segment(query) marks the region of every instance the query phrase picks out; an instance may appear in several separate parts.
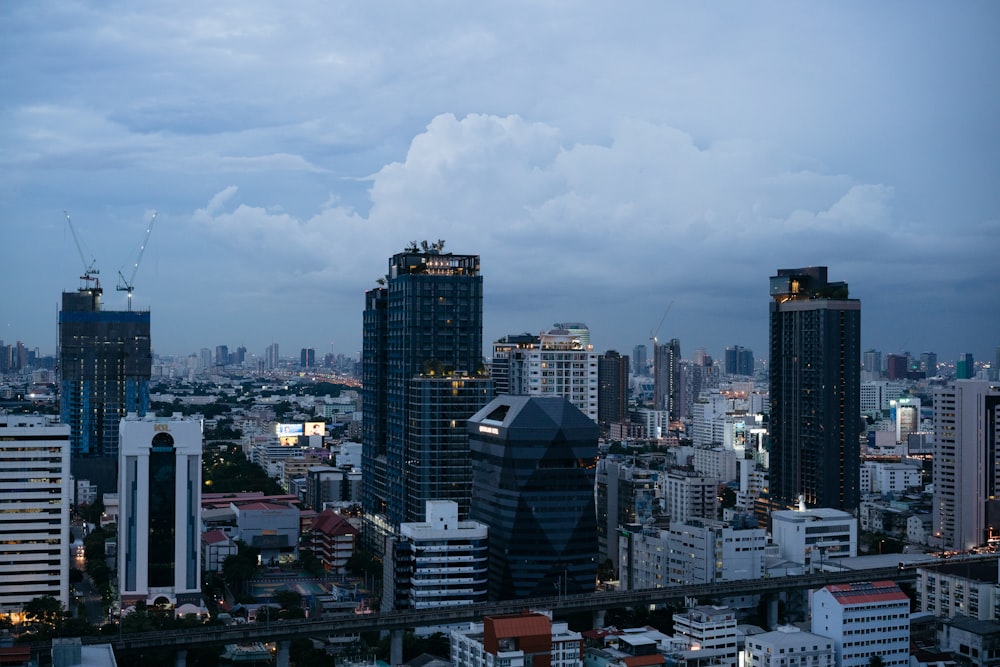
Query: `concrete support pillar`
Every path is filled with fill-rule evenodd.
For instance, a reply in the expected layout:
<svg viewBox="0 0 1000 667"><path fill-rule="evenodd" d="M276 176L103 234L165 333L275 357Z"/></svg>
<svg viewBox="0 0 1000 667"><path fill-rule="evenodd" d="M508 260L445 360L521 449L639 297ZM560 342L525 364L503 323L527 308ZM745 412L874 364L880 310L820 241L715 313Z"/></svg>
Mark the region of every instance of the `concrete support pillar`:
<svg viewBox="0 0 1000 667"><path fill-rule="evenodd" d="M772 630L778 625L778 614L779 602L777 594L772 594L767 596L767 629Z"/></svg>
<svg viewBox="0 0 1000 667"><path fill-rule="evenodd" d="M602 629L605 625L605 618L606 610L595 610L593 613L593 628L598 629Z"/></svg>
<svg viewBox="0 0 1000 667"><path fill-rule="evenodd" d="M277 643L276 667L289 667L290 661L290 640L282 640Z"/></svg>
<svg viewBox="0 0 1000 667"><path fill-rule="evenodd" d="M403 642L404 630L400 629L391 631L390 648L390 664L394 666L403 664Z"/></svg>
<svg viewBox="0 0 1000 667"><path fill-rule="evenodd" d="M181 649L176 651L175 656L175 667L186 667L187 663L187 649Z"/></svg>

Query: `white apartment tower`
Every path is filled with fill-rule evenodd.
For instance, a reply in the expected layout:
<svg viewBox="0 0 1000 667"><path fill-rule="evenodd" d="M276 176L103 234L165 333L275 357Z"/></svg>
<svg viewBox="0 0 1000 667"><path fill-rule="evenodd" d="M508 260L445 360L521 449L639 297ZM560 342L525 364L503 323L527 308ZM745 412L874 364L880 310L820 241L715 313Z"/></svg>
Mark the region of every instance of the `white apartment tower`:
<svg viewBox="0 0 1000 667"><path fill-rule="evenodd" d="M660 478L665 513L669 514L671 521L685 521L692 518L700 518L713 519L717 517L718 507L718 480L697 474L674 470Z"/></svg>
<svg viewBox="0 0 1000 667"><path fill-rule="evenodd" d="M508 392L512 395L551 396L563 396L594 421L598 420L598 355L591 346L583 343L580 338L563 329L555 329L536 337L524 337L528 341L515 346L502 346L506 360L497 366L507 365L505 371L508 375ZM495 358L502 352L496 351Z"/></svg>
<svg viewBox="0 0 1000 667"><path fill-rule="evenodd" d="M488 526L476 521L459 521L459 507L457 501L436 501L425 501L426 521L401 523L399 538L389 538L392 549L386 548L386 554L391 555L392 571L385 571L383 609L426 609L465 604L485 602L488 594Z"/></svg>
<svg viewBox="0 0 1000 667"><path fill-rule="evenodd" d="M977 380L958 380L946 386L938 388L934 395L934 469L933 538L937 546L961 550L979 545L1000 534L1000 459L997 452L1000 441L1000 384Z"/></svg>
<svg viewBox="0 0 1000 667"><path fill-rule="evenodd" d="M52 424L47 417L0 414L0 514L4 517L0 524L0 617L19 612L28 601L41 596L51 596L67 607L69 603L69 512L71 495L69 425Z"/></svg>
<svg viewBox="0 0 1000 667"><path fill-rule="evenodd" d="M873 656L881 657L884 667L908 667L910 654L910 600L893 581L879 581L827 586L815 592L812 598L812 633L833 639L837 667L868 667Z"/></svg>
<svg viewBox="0 0 1000 667"><path fill-rule="evenodd" d="M200 421L176 415L172 418L138 417L130 413L120 424L119 481L119 523L118 584L124 609L142 600L148 605L200 603L200 578L201 566L199 518L201 490L202 431Z"/></svg>

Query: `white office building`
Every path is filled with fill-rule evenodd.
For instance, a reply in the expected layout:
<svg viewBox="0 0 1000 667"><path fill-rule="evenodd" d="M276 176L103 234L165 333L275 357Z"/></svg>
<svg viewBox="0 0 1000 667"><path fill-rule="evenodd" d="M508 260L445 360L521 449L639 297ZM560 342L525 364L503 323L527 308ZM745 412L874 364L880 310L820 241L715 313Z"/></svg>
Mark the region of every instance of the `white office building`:
<svg viewBox="0 0 1000 667"><path fill-rule="evenodd" d="M0 414L0 514L4 517L0 524L0 617L19 614L26 603L37 597L50 596L60 601L65 608L69 603L69 554L70 550L69 513L72 489L70 474L70 426L52 423L48 417Z"/></svg>
<svg viewBox="0 0 1000 667"><path fill-rule="evenodd" d="M910 655L910 600L893 581L881 581L831 585L814 592L811 607L812 620L811 629L813 633L833 640L837 667L868 667L872 657L880 656L884 667L908 667Z"/></svg>
<svg viewBox="0 0 1000 667"><path fill-rule="evenodd" d="M717 518L719 482L714 478L679 470L674 470L659 478L664 512L670 515L670 521L685 521L691 518L705 518L712 519Z"/></svg>
<svg viewBox="0 0 1000 667"><path fill-rule="evenodd" d="M745 642L743 667L786 667L796 665L806 667L833 667L836 663L833 641L829 638L801 630L794 626L780 626L774 631L747 637Z"/></svg>
<svg viewBox="0 0 1000 667"><path fill-rule="evenodd" d="M737 620L735 612L727 607L699 605L673 615L674 632L678 639L684 638L688 640L690 649L698 651L700 664L715 664L736 667L738 659ZM713 663L703 662L713 658Z"/></svg>
<svg viewBox="0 0 1000 667"><path fill-rule="evenodd" d="M142 601L150 605L200 603L201 550L200 520L202 433L200 421L176 416L170 418L140 417L130 414L120 422L119 477L119 496L118 583L123 609Z"/></svg>
<svg viewBox="0 0 1000 667"><path fill-rule="evenodd" d="M781 558L788 561L819 569L825 561L856 556L858 543L858 520L848 512L827 508L814 508L795 510L781 510L772 512L772 541L778 544Z"/></svg>
<svg viewBox="0 0 1000 667"><path fill-rule="evenodd" d="M684 522L671 522L667 541L668 547L668 584L677 585L763 578L766 551L767 537L765 529L756 527L736 527L720 521L704 519L690 519Z"/></svg>

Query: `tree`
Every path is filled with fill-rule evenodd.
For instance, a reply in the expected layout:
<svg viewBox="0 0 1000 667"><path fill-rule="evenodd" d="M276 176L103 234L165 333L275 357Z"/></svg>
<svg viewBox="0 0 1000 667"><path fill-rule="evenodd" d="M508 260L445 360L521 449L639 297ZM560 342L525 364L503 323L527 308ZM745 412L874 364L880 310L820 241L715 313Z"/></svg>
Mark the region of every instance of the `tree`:
<svg viewBox="0 0 1000 667"><path fill-rule="evenodd" d="M58 632L66 618L66 614L59 600L51 596L42 596L31 599L24 607L24 613L27 620L37 625L40 634L48 637L55 636Z"/></svg>
<svg viewBox="0 0 1000 667"><path fill-rule="evenodd" d="M247 581L255 576L258 570L259 549L254 548L242 541L237 541L238 550L237 554L228 556L224 559L222 567L223 571L223 577L230 589L234 591L243 592Z"/></svg>

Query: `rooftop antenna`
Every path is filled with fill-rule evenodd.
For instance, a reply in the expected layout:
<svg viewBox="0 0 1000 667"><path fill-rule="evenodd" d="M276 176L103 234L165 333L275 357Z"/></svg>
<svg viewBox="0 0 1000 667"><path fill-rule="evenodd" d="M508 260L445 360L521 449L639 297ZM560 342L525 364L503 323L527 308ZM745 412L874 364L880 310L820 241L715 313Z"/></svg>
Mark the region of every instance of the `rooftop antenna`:
<svg viewBox="0 0 1000 667"><path fill-rule="evenodd" d="M94 288L100 292L100 280L96 277L99 273L99 269L95 268L96 259L92 258L90 264L88 265L74 226L73 225L68 211L64 211L66 219L84 268L84 273L80 278L85 284L85 289L89 288L91 282L94 283Z"/></svg>
<svg viewBox="0 0 1000 667"><path fill-rule="evenodd" d="M120 270L118 273L119 279L119 283L116 287L116 291L127 291L128 311L132 311L132 297L134 289L134 280L140 264L145 248L148 243L155 220L158 213L154 211L151 219L147 227L137 258L134 263L132 272L130 277L127 282Z"/></svg>

